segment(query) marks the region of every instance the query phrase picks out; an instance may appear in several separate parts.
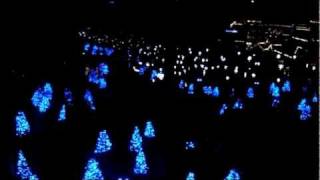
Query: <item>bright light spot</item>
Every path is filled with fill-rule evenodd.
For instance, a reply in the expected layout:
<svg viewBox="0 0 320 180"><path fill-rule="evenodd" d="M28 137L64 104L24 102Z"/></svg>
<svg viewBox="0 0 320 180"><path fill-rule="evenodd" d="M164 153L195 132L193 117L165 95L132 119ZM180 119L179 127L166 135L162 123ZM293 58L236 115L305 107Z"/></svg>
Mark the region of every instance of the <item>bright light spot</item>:
<svg viewBox="0 0 320 180"><path fill-rule="evenodd" d="M222 62L226 61L226 58L222 55L221 54L220 59Z"/></svg>
<svg viewBox="0 0 320 180"><path fill-rule="evenodd" d="M278 69L281 70L285 67L284 66L283 64L278 64Z"/></svg>
<svg viewBox="0 0 320 180"><path fill-rule="evenodd" d="M159 80L163 80L164 78L164 73L159 73L158 72L157 77Z"/></svg>
<svg viewBox="0 0 320 180"><path fill-rule="evenodd" d="M282 81L280 80L282 79L278 78L275 80L279 83Z"/></svg>
<svg viewBox="0 0 320 180"><path fill-rule="evenodd" d="M237 74L238 72L238 67L237 65L234 69L234 74Z"/></svg>
<svg viewBox="0 0 320 180"><path fill-rule="evenodd" d="M298 57L295 55L293 55L293 59L296 59Z"/></svg>

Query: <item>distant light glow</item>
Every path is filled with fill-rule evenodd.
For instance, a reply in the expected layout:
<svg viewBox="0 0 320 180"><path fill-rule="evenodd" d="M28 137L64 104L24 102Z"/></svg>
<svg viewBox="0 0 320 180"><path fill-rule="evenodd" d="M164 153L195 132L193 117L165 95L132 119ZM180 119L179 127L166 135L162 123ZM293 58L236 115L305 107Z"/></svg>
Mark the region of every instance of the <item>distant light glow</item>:
<svg viewBox="0 0 320 180"><path fill-rule="evenodd" d="M225 31L226 33L230 33L234 34L238 33L238 30L234 29L226 29Z"/></svg>

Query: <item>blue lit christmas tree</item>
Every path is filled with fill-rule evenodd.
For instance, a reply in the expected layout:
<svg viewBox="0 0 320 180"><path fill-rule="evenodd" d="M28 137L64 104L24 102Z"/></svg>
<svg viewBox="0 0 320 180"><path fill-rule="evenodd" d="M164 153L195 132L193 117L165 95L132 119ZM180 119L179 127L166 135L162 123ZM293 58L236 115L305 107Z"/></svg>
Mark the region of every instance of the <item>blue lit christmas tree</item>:
<svg viewBox="0 0 320 180"><path fill-rule="evenodd" d="M224 180L240 180L240 176L238 172L236 170L232 169L231 169L228 174L225 178Z"/></svg>
<svg viewBox="0 0 320 180"><path fill-rule="evenodd" d="M219 88L217 85L216 87L214 87L212 94L214 97L219 97L220 93Z"/></svg>
<svg viewBox="0 0 320 180"><path fill-rule="evenodd" d="M271 94L272 98L272 107L277 107L280 103L280 89L274 82L272 83L271 84L269 88L269 94Z"/></svg>
<svg viewBox="0 0 320 180"><path fill-rule="evenodd" d="M282 87L282 91L285 92L290 92L291 90L291 84L289 80L286 80L283 85Z"/></svg>
<svg viewBox="0 0 320 180"><path fill-rule="evenodd" d="M42 87L37 89L34 93L31 99L33 106L37 108L39 112L46 112L49 108L51 103L53 92L52 87L50 83L44 83L46 84Z"/></svg>
<svg viewBox="0 0 320 180"><path fill-rule="evenodd" d="M159 73L158 72L157 70L153 70L151 71L150 80L154 83L155 82L157 78Z"/></svg>
<svg viewBox="0 0 320 180"><path fill-rule="evenodd" d="M66 118L66 109L65 104L63 104L60 110L59 114L58 121L64 121Z"/></svg>
<svg viewBox="0 0 320 180"><path fill-rule="evenodd" d="M143 65L139 67L139 71L138 74L142 76L142 74L143 76L146 70L147 69L145 65Z"/></svg>
<svg viewBox="0 0 320 180"><path fill-rule="evenodd" d="M249 99L255 98L254 97L254 89L251 87L249 87L247 91L247 94L246 94Z"/></svg>
<svg viewBox="0 0 320 180"><path fill-rule="evenodd" d="M203 86L202 90L203 88L203 93L207 95L212 95L213 93L212 87L210 86Z"/></svg>
<svg viewBox="0 0 320 180"><path fill-rule="evenodd" d="M188 172L186 179L187 180L195 180L195 174L192 172Z"/></svg>
<svg viewBox="0 0 320 180"><path fill-rule="evenodd" d="M67 103L70 104L71 104L73 99L71 90L67 88L64 90L64 97Z"/></svg>
<svg viewBox="0 0 320 180"><path fill-rule="evenodd" d="M243 109L243 104L241 100L240 99L236 99L238 100L234 103L233 108L234 109Z"/></svg>
<svg viewBox="0 0 320 180"><path fill-rule="evenodd" d="M185 150L192 150L196 148L194 147L196 147L194 142L192 141L186 141L185 146Z"/></svg>
<svg viewBox="0 0 320 180"><path fill-rule="evenodd" d="M148 166L146 162L145 154L144 154L143 150L140 150L137 154L135 159L135 163L134 168L133 170L134 174L139 175L146 175L148 172L149 167Z"/></svg>
<svg viewBox="0 0 320 180"><path fill-rule="evenodd" d="M93 56L97 55L97 53L98 49L99 49L97 45L94 45L92 48L91 55Z"/></svg>
<svg viewBox="0 0 320 180"><path fill-rule="evenodd" d="M272 83L271 84L269 88L269 92L272 96L272 97L276 98L280 97L280 89L274 82Z"/></svg>
<svg viewBox="0 0 320 180"><path fill-rule="evenodd" d="M307 101L304 97L300 102L297 108L300 112L300 120L306 120L310 118L311 116L311 107L308 103L307 105Z"/></svg>
<svg viewBox="0 0 320 180"><path fill-rule="evenodd" d="M88 74L88 82L91 83L95 84L99 84L99 76L98 71L94 70L90 70Z"/></svg>
<svg viewBox="0 0 320 180"><path fill-rule="evenodd" d="M314 94L313 98L312 96L312 101L313 103L317 103L318 102L318 98L317 94Z"/></svg>
<svg viewBox="0 0 320 180"><path fill-rule="evenodd" d="M225 104L222 104L221 109L220 107L219 114L220 116L223 115L228 108L227 104L223 103Z"/></svg>
<svg viewBox="0 0 320 180"><path fill-rule="evenodd" d="M108 75L109 73L109 66L105 63L100 63L99 66L99 71L101 75Z"/></svg>
<svg viewBox="0 0 320 180"><path fill-rule="evenodd" d="M15 119L16 121L16 136L21 137L28 134L29 132L30 134L30 125L26 117L24 112L20 111L17 115Z"/></svg>
<svg viewBox="0 0 320 180"><path fill-rule="evenodd" d="M184 80L180 80L179 84L178 85L179 90L180 89L184 89L185 88L185 84Z"/></svg>
<svg viewBox="0 0 320 180"><path fill-rule="evenodd" d="M155 136L155 131L153 125L151 121L147 121L146 124L144 132L144 136L148 138L154 138Z"/></svg>
<svg viewBox="0 0 320 180"><path fill-rule="evenodd" d="M107 56L111 56L114 52L114 49L112 48L105 48L105 52Z"/></svg>
<svg viewBox="0 0 320 180"><path fill-rule="evenodd" d="M96 109L92 93L90 92L92 91L86 90L84 95L84 99L87 103L89 106L91 110L96 110Z"/></svg>
<svg viewBox="0 0 320 180"><path fill-rule="evenodd" d="M133 133L130 141L129 150L133 152L138 152L142 151L142 137L141 137L139 128L136 126L134 127L134 131Z"/></svg>
<svg viewBox="0 0 320 180"><path fill-rule="evenodd" d="M20 179L36 180L40 179L36 176L38 175L33 174L31 168L30 168L26 159L22 151L20 149L18 152L17 162L16 167L17 165L16 174Z"/></svg>
<svg viewBox="0 0 320 180"><path fill-rule="evenodd" d="M194 84L192 83L190 83L188 87L188 94L194 94Z"/></svg>
<svg viewBox="0 0 320 180"><path fill-rule="evenodd" d="M90 44L89 43L85 43L83 47L83 54L87 54L85 53L88 52L90 48Z"/></svg>
<svg viewBox="0 0 320 180"><path fill-rule="evenodd" d="M99 132L99 136L97 140L96 147L96 148L94 152L95 154L99 154L104 153L111 150L112 146L112 144L106 130L103 130Z"/></svg>
<svg viewBox="0 0 320 180"><path fill-rule="evenodd" d="M91 158L93 159L89 159L85 168L85 172L84 175L83 180L104 180L104 178L102 172L99 167L99 164L95 159Z"/></svg>

